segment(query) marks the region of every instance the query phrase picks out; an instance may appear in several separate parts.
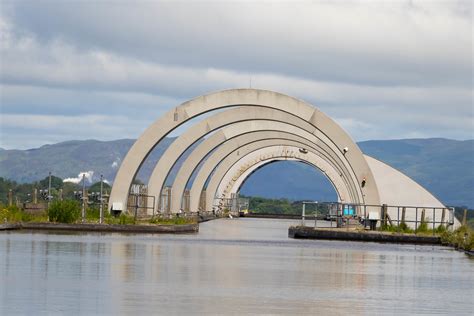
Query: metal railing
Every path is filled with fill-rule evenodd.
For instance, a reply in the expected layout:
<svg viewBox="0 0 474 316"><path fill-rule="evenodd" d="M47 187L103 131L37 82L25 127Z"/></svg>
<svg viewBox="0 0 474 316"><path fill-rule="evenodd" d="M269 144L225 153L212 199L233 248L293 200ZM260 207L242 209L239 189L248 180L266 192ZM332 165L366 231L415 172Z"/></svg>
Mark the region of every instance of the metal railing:
<svg viewBox="0 0 474 316"><path fill-rule="evenodd" d="M213 202L213 211L215 214L219 214L227 211L234 215L239 216L238 215L240 211L248 209L249 203L249 199L247 198L237 197L234 197L230 198L215 198Z"/></svg>
<svg viewBox="0 0 474 316"><path fill-rule="evenodd" d="M397 231L402 231L410 227L416 233L421 231L431 229L433 235L438 227L443 226L446 228L454 226L455 221L454 208L450 207L437 207L394 205L380 205L358 204L330 202L317 203L317 207L325 210L327 220L336 220L338 227L343 225L344 221L348 218L357 218L366 227L374 223L380 227L395 227Z"/></svg>
<svg viewBox="0 0 474 316"><path fill-rule="evenodd" d="M130 194L128 199L127 208L134 216L136 220L137 217L146 217L150 216L155 217L155 197L147 194L138 193L136 194Z"/></svg>

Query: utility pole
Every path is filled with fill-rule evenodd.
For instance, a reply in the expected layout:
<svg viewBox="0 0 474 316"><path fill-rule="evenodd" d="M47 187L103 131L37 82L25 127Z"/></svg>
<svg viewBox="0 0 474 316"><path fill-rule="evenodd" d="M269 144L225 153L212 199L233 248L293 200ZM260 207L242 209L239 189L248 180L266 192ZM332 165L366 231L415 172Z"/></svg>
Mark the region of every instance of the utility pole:
<svg viewBox="0 0 474 316"><path fill-rule="evenodd" d="M103 189L103 175L101 175L100 178L100 214L99 223L102 224L103 222Z"/></svg>
<svg viewBox="0 0 474 316"><path fill-rule="evenodd" d="M85 215L86 207L85 205L86 201L86 197L85 180L85 173L83 173L82 182L83 182L82 199L82 223L86 222L85 221Z"/></svg>
<svg viewBox="0 0 474 316"><path fill-rule="evenodd" d="M51 170L49 173L48 191L48 209L50 206L50 202L52 197L51 192Z"/></svg>
<svg viewBox="0 0 474 316"><path fill-rule="evenodd" d="M306 203L303 202L302 209L302 217L301 226L305 226L305 209Z"/></svg>

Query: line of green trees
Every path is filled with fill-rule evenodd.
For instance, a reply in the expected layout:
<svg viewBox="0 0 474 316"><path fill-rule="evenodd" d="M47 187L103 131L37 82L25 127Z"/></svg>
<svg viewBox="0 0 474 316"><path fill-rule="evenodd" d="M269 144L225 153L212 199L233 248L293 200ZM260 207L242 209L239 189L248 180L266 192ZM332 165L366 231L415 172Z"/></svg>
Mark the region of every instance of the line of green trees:
<svg viewBox="0 0 474 316"><path fill-rule="evenodd" d="M283 198L279 199L272 199L260 197L242 196L249 199L249 211L254 213L265 214L280 214L297 215L301 215L302 211L302 201L294 201L287 199ZM328 211L328 206L321 204L307 204L305 208L307 214L311 214L316 211L320 214L326 214Z"/></svg>

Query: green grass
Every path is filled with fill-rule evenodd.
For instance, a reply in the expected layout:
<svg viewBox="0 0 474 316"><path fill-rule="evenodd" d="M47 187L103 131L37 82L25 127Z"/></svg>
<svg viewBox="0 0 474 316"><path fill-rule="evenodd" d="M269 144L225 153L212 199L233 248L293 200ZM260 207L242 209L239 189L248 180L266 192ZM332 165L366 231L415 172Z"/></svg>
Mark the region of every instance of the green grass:
<svg viewBox="0 0 474 316"><path fill-rule="evenodd" d="M125 225L133 225L137 223L137 222L133 216L125 214L122 213L121 215L116 217L112 216L107 212L107 216L104 216L104 220L106 224Z"/></svg>
<svg viewBox="0 0 474 316"><path fill-rule="evenodd" d="M0 205L0 224L5 223L34 222L48 222L73 223L80 222L81 218L81 205L76 201L68 200L62 201L55 201L51 203L50 207L46 212L42 212L37 214L33 214L25 212L16 206L6 206ZM170 218L155 217L151 219L141 219L135 220L134 215L125 214L115 217L104 209L104 224L128 225L143 224L147 225L151 224L158 225L179 225L192 224L198 222L193 218L176 217ZM91 206L86 211L86 223L98 223L100 219L100 211L99 207Z"/></svg>
<svg viewBox="0 0 474 316"><path fill-rule="evenodd" d="M452 232L447 230L441 234L441 239L444 244L452 246L456 248L465 250L469 251L474 250L474 231L466 225L460 227Z"/></svg>
<svg viewBox="0 0 474 316"><path fill-rule="evenodd" d="M446 226L442 225L439 226L434 229L428 228L428 224L426 223L422 223L418 226L416 230L409 227L405 224L401 222L400 226L391 225L387 225L380 228L378 229L381 231L404 233L408 234L435 235L439 235L443 233L447 230Z"/></svg>
<svg viewBox="0 0 474 316"><path fill-rule="evenodd" d="M182 217L178 217L172 218L171 219L165 218L156 217L148 221L150 224L169 225L181 225L197 223L195 219L190 219Z"/></svg>
<svg viewBox="0 0 474 316"><path fill-rule="evenodd" d="M22 210L16 206L9 206L7 207L0 207L0 223L7 223L30 222L44 222L48 221L47 213L43 212L36 214L27 213Z"/></svg>
<svg viewBox="0 0 474 316"><path fill-rule="evenodd" d="M66 223L74 223L78 221L81 217L81 209L80 205L77 201L71 200L65 200L61 201L57 200L52 202L47 211L48 217L49 217L49 221L53 222Z"/></svg>

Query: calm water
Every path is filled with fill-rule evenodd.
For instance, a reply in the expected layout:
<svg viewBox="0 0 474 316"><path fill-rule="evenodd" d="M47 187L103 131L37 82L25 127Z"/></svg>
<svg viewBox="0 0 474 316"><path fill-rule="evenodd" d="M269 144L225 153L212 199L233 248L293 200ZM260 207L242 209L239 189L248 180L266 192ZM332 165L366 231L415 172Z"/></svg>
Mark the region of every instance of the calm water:
<svg viewBox="0 0 474 316"><path fill-rule="evenodd" d="M199 235L56 234L22 232L0 233L0 315L25 314L31 315L46 314L239 314L245 313L281 314L473 314L474 288L474 261L462 253L443 247L326 241L302 241L287 238L287 227L295 221L281 220L240 219L236 220L218 220L201 224Z"/></svg>

